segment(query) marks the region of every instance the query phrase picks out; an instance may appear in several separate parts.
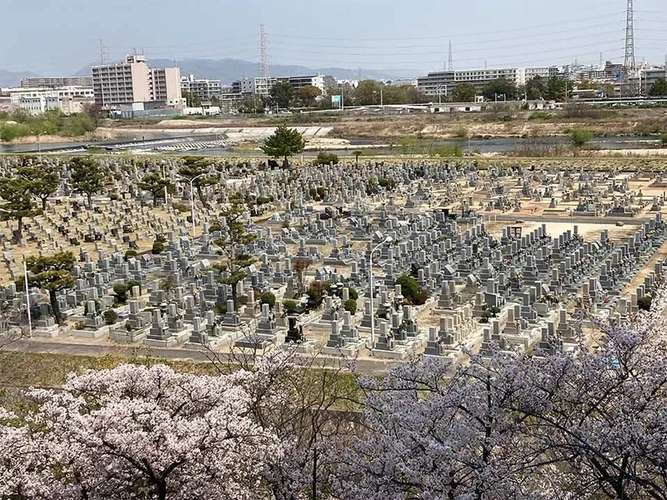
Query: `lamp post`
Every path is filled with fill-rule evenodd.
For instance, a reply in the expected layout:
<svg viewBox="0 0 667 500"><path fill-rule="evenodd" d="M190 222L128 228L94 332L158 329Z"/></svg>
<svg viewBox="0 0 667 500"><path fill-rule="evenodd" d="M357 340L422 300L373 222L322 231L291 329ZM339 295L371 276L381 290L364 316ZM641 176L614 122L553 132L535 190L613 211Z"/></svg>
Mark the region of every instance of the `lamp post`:
<svg viewBox="0 0 667 500"><path fill-rule="evenodd" d="M371 250L369 257L369 265L370 287L370 304L371 326L371 354L373 350L375 342L375 330L374 307L374 295L373 266L373 262L372 260L374 252L380 248L383 244L390 243L394 240L388 235L384 240L379 243L376 247Z"/></svg>
<svg viewBox="0 0 667 500"><path fill-rule="evenodd" d="M190 181L190 196L191 208L192 230L192 235L193 241L196 236L195 210L194 197L193 188L194 190L194 181L200 177L207 175L207 173L203 173L193 177Z"/></svg>
<svg viewBox="0 0 667 500"><path fill-rule="evenodd" d="M28 336L32 338L32 321L30 307L29 283L28 278L27 264L26 259L24 254L23 259L23 266L25 286L26 300L27 315L28 323Z"/></svg>

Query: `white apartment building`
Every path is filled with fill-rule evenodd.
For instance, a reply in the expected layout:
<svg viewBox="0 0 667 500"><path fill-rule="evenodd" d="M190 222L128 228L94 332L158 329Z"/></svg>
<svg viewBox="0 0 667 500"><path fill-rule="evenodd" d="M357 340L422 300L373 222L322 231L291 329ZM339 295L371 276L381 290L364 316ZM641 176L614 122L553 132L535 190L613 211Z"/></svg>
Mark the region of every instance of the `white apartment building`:
<svg viewBox="0 0 667 500"><path fill-rule="evenodd" d="M77 97L62 97L41 95L37 97L20 97L18 103L19 109L33 116L42 114L51 110L58 110L66 115L81 113L85 111L86 107L94 102L89 99L84 99Z"/></svg>
<svg viewBox="0 0 667 500"><path fill-rule="evenodd" d="M645 68L640 71L639 75L639 86L641 89L641 93L646 96L650 92L651 88L656 82L659 78L667 79L667 64L663 67L653 68Z"/></svg>
<svg viewBox="0 0 667 500"><path fill-rule="evenodd" d="M524 85L528 81L537 76L548 78L554 75L557 68L540 67L538 68L498 68L432 72L425 77L418 78L417 85L420 90L427 95L434 96L440 95L444 96L451 94L456 86L462 83L470 83L480 92L489 82L503 78L517 86Z"/></svg>
<svg viewBox="0 0 667 500"><path fill-rule="evenodd" d="M312 86L317 88L321 90L322 94L326 94L325 77L326 76L317 74L319 75L296 76L280 77L276 78L276 82L281 82L288 83L297 90L304 87L308 86Z"/></svg>
<svg viewBox="0 0 667 500"><path fill-rule="evenodd" d="M123 63L111 64L96 66L92 67L93 86L96 103L106 109L126 104L145 102L163 102L168 106L183 106L181 90L180 68L171 68L153 69L149 68L145 55L127 55Z"/></svg>
<svg viewBox="0 0 667 500"><path fill-rule="evenodd" d="M212 97L219 97L222 93L222 88L220 80L196 79L193 74L187 76L181 77L181 92L189 92L197 96L202 100L210 101Z"/></svg>
<svg viewBox="0 0 667 500"><path fill-rule="evenodd" d="M288 83L297 90L306 86L313 86L321 90L324 95L326 92L326 76L317 74L319 75L294 76L280 77L266 79L262 77L248 78L242 80L236 81L232 83L232 92L236 94L249 95L256 95L265 96L269 95L271 88L275 83L280 82Z"/></svg>
<svg viewBox="0 0 667 500"><path fill-rule="evenodd" d="M18 104L21 98L36 98L43 97L70 98L79 98L94 101L94 92L92 88L86 87L72 87L74 86L56 89L44 88L5 88L0 91L2 94L10 97L10 101L14 104Z"/></svg>
<svg viewBox="0 0 667 500"><path fill-rule="evenodd" d="M262 77L255 77L253 78L246 78L232 83L232 93L244 95L253 95L268 96L270 92L271 87L275 84L276 80L275 78L271 78L267 79Z"/></svg>
<svg viewBox="0 0 667 500"><path fill-rule="evenodd" d="M71 86L57 89L43 88L5 88L0 90L0 94L7 97L10 104L17 106L21 109L32 115L37 115L49 110L53 110L57 109L66 114L70 114L82 112L87 104L94 104L94 96L93 89L88 87L79 87Z"/></svg>

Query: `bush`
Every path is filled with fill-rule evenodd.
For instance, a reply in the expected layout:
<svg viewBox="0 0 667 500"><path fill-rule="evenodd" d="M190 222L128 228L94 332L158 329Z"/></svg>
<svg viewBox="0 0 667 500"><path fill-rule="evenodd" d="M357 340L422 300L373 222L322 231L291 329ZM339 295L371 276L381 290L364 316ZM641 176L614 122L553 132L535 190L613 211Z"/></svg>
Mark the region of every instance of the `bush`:
<svg viewBox="0 0 667 500"><path fill-rule="evenodd" d="M155 255L162 253L164 250L164 244L161 242L156 241L155 243L154 241L152 248L151 253Z"/></svg>
<svg viewBox="0 0 667 500"><path fill-rule="evenodd" d="M652 302L652 297L647 295L647 296L642 297L637 300L637 305L639 309L639 310L650 311Z"/></svg>
<svg viewBox="0 0 667 500"><path fill-rule="evenodd" d="M124 256L124 260L127 261L131 258L136 258L138 254L138 252L134 250L127 250Z"/></svg>
<svg viewBox="0 0 667 500"><path fill-rule="evenodd" d="M316 281L312 283L306 293L309 299L309 309L317 309L322 305L325 289L325 284Z"/></svg>
<svg viewBox="0 0 667 500"><path fill-rule="evenodd" d="M636 125L634 130L634 134L640 136L650 136L660 134L663 132L662 124L656 123L654 124L640 124Z"/></svg>
<svg viewBox="0 0 667 500"><path fill-rule="evenodd" d="M139 292L141 295L141 281L137 280L131 280L127 282L127 285L128 291L132 291L130 290L135 286L137 286L139 288Z"/></svg>
<svg viewBox="0 0 667 500"><path fill-rule="evenodd" d="M190 207L182 203L180 203L176 202L171 204L173 209L178 212L181 213L189 212L190 211Z"/></svg>
<svg viewBox="0 0 667 500"><path fill-rule="evenodd" d="M423 305L429 297L428 291L422 290L418 282L412 277L407 274L404 274L396 280L396 284L401 285L401 291L403 296L413 305Z"/></svg>
<svg viewBox="0 0 667 500"><path fill-rule="evenodd" d="M259 301L260 305L264 304L268 304L271 310L275 307L276 299L276 298L274 294L270 292L266 292L261 295Z"/></svg>
<svg viewBox="0 0 667 500"><path fill-rule="evenodd" d="M357 308L357 301L353 299L348 299L344 304L344 309L345 311L349 311L352 315L356 314Z"/></svg>
<svg viewBox="0 0 667 500"><path fill-rule="evenodd" d="M213 224L211 224L209 228L209 233L218 232L220 232L222 228L221 227L219 224L215 223Z"/></svg>
<svg viewBox="0 0 667 500"><path fill-rule="evenodd" d="M539 112L533 112L530 116L529 114L528 120L547 120L551 119L551 115L549 113L543 112L537 111Z"/></svg>
<svg viewBox="0 0 667 500"><path fill-rule="evenodd" d="M323 152L318 153L316 160L314 162L315 165L328 165L332 163L336 165L339 161L339 157L335 154L330 152Z"/></svg>
<svg viewBox="0 0 667 500"><path fill-rule="evenodd" d="M115 323L117 321L118 317L117 313L114 310L110 309L105 311L104 311L103 315L104 319L106 325L111 325Z"/></svg>
<svg viewBox="0 0 667 500"><path fill-rule="evenodd" d="M593 134L591 130L584 128L573 128L569 133L570 138L576 147L581 147L592 140Z"/></svg>
<svg viewBox="0 0 667 500"><path fill-rule="evenodd" d="M297 312L297 311L299 304L297 301L293 300L289 299L291 300L284 300L283 302L283 306L286 312L291 314Z"/></svg>
<svg viewBox="0 0 667 500"><path fill-rule="evenodd" d="M661 143L662 147L667 147L667 134L662 134L660 138Z"/></svg>
<svg viewBox="0 0 667 500"><path fill-rule="evenodd" d="M397 183L395 179L389 178L380 178L378 181L378 185L383 188L384 188L388 191L391 191L395 189Z"/></svg>
<svg viewBox="0 0 667 500"><path fill-rule="evenodd" d="M463 151L460 146L441 146L435 150L435 155L441 157L463 157Z"/></svg>
<svg viewBox="0 0 667 500"><path fill-rule="evenodd" d="M113 286L114 296L115 294L114 303L121 305L126 304L128 299L127 294L130 289L129 285L121 284L117 284Z"/></svg>

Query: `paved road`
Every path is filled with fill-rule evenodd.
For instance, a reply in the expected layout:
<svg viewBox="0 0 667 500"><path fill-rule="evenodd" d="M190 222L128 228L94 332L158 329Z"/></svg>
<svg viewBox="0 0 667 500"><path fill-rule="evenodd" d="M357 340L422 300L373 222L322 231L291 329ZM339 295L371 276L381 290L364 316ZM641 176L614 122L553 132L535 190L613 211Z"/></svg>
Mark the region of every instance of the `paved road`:
<svg viewBox="0 0 667 500"><path fill-rule="evenodd" d="M23 339L6 346L3 350L15 352L46 353L51 354L83 356L99 356L108 355L126 357L153 357L176 361L209 362L212 354L204 349L200 350L181 348L166 348L139 346L97 345L35 339ZM380 359L361 358L354 361L355 371L362 373L372 373L381 374L386 373L393 367L402 364L395 361ZM341 359L321 354L317 356L318 364L325 367L338 367ZM216 352L217 357L222 361L229 361L232 356L228 353Z"/></svg>
<svg viewBox="0 0 667 500"><path fill-rule="evenodd" d="M650 220L653 220L655 216L626 218L621 217L617 218L611 217L592 217L580 216L576 217L552 215L540 215L518 214L489 214L488 217L491 217L501 222L513 222L520 220L526 222L549 223L595 224L605 225L614 224L618 221L622 221L626 225L641 225Z"/></svg>

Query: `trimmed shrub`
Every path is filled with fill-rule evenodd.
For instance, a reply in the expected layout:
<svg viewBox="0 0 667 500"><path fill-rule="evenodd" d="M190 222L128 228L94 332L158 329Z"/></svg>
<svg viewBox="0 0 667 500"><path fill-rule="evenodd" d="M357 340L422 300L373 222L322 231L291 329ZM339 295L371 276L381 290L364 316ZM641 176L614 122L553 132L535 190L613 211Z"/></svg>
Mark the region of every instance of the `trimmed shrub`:
<svg viewBox="0 0 667 500"><path fill-rule="evenodd" d="M650 311L652 303L652 297L647 295L647 296L642 297L637 300L637 305L639 310Z"/></svg>
<svg viewBox="0 0 667 500"><path fill-rule="evenodd" d="M344 309L345 311L349 311L352 315L356 314L357 308L357 301L353 299L348 299L344 304Z"/></svg>
<svg viewBox="0 0 667 500"><path fill-rule="evenodd" d="M110 325L114 324L117 321L118 317L117 313L113 310L111 309L107 309L109 310L104 311L103 315L105 323L105 324Z"/></svg>
<svg viewBox="0 0 667 500"><path fill-rule="evenodd" d="M155 243L154 241L152 248L151 253L155 255L159 254L163 252L165 247L163 243L158 241L156 241Z"/></svg>
<svg viewBox="0 0 667 500"><path fill-rule="evenodd" d="M289 299L291 300L284 300L283 302L283 306L286 312L291 314L297 312L298 306L299 305L297 301L293 300Z"/></svg>
<svg viewBox="0 0 667 500"><path fill-rule="evenodd" d="M335 154L330 152L321 151L323 152L318 153L316 160L314 162L315 165L328 165L332 163L336 165L339 161L339 157Z"/></svg>
<svg viewBox="0 0 667 500"><path fill-rule="evenodd" d="M274 294L270 292L266 292L261 295L259 301L260 304L268 304L271 310L275 307L276 299L276 298Z"/></svg>
<svg viewBox="0 0 667 500"><path fill-rule="evenodd" d="M136 250L127 250L124 256L124 260L126 261L130 259L130 258L137 257L138 253Z"/></svg>

